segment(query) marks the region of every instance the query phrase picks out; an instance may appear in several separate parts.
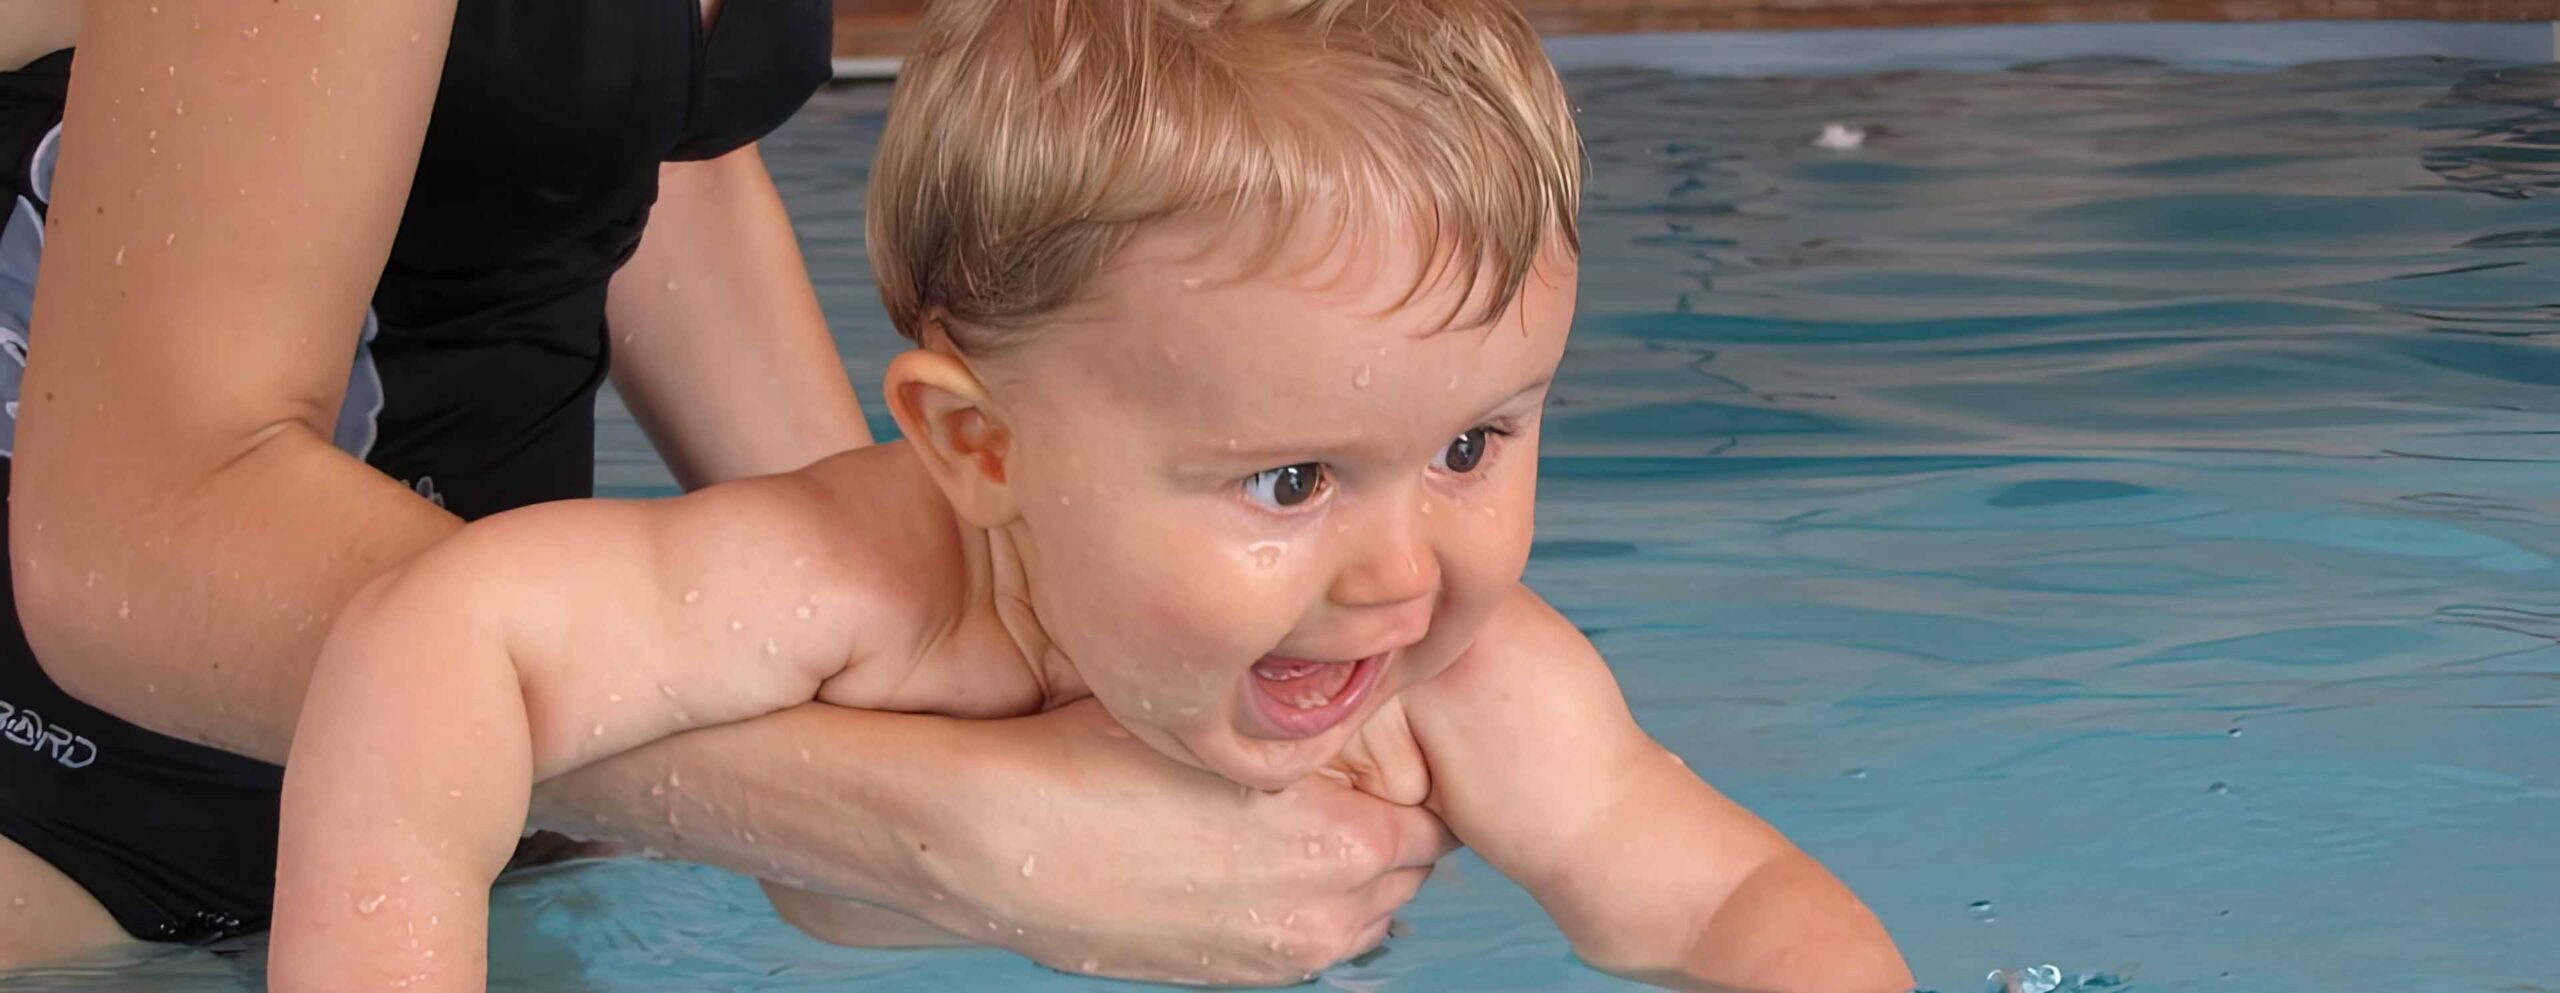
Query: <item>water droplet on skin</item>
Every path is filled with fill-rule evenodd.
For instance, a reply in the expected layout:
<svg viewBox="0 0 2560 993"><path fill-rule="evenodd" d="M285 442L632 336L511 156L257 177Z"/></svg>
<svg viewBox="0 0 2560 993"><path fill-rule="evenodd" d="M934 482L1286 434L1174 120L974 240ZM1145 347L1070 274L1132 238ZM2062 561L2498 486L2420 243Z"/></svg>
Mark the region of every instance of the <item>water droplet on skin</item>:
<svg viewBox="0 0 2560 993"><path fill-rule="evenodd" d="M599 737L603 736L606 726L600 723L593 726L591 730L591 737Z"/></svg>
<svg viewBox="0 0 2560 993"><path fill-rule="evenodd" d="M1248 918L1254 924L1258 925L1263 922L1257 910L1253 908L1248 908Z"/></svg>
<svg viewBox="0 0 2560 993"><path fill-rule="evenodd" d="M798 756L800 761L805 764L812 761L812 754L810 750L805 747L798 749Z"/></svg>
<svg viewBox="0 0 2560 993"><path fill-rule="evenodd" d="M649 791L649 795L653 797L663 797L666 793L666 787L662 784L653 784Z"/></svg>
<svg viewBox="0 0 2560 993"><path fill-rule="evenodd" d="M1372 383L1372 368L1364 364L1356 373L1353 382L1355 389L1367 389Z"/></svg>
<svg viewBox="0 0 2560 993"><path fill-rule="evenodd" d="M463 796L463 791L457 789L447 791L450 798L459 798Z"/></svg>
<svg viewBox="0 0 2560 993"><path fill-rule="evenodd" d="M412 32L409 37L410 43L415 43L421 40L422 36L420 32Z"/></svg>
<svg viewBox="0 0 2560 993"><path fill-rule="evenodd" d="M164 239L164 247L173 245L176 236L174 232L170 232Z"/></svg>
<svg viewBox="0 0 2560 993"><path fill-rule="evenodd" d="M810 619L813 615L813 606L803 604L795 608L795 616L800 619L805 620Z"/></svg>
<svg viewBox="0 0 2560 993"><path fill-rule="evenodd" d="M778 655L779 651L777 639L769 638L765 640L764 649L764 653L769 656L773 656Z"/></svg>
<svg viewBox="0 0 2560 993"><path fill-rule="evenodd" d="M681 781L680 773L671 770L668 777L667 785L671 787L681 787Z"/></svg>
<svg viewBox="0 0 2560 993"><path fill-rule="evenodd" d="M1311 857L1317 857L1322 855L1322 847L1319 841L1311 838L1306 842L1305 846L1307 854Z"/></svg>
<svg viewBox="0 0 2560 993"><path fill-rule="evenodd" d="M1185 277L1181 280L1182 284L1185 289L1196 289L1202 284L1203 280L1199 277Z"/></svg>
<svg viewBox="0 0 2560 993"><path fill-rule="evenodd" d="M608 702L617 703L622 702L623 698L621 694L616 693L612 693L607 696Z"/></svg>
<svg viewBox="0 0 2560 993"><path fill-rule="evenodd" d="M1276 566L1284 550L1284 546L1276 542L1259 542L1247 547L1258 567L1267 569Z"/></svg>
<svg viewBox="0 0 2560 993"><path fill-rule="evenodd" d="M387 898L387 894L376 894L359 902L356 906L360 913L369 915L377 911Z"/></svg>
<svg viewBox="0 0 2560 993"><path fill-rule="evenodd" d="M1118 740L1129 740L1132 736L1126 729L1115 726L1111 726L1104 729L1106 737Z"/></svg>
<svg viewBox="0 0 2560 993"><path fill-rule="evenodd" d="M156 683L146 683L146 694L156 694L157 690Z"/></svg>
<svg viewBox="0 0 2560 993"><path fill-rule="evenodd" d="M732 619L728 622L729 630L735 632L743 629L743 622L736 619Z"/></svg>
<svg viewBox="0 0 2560 993"><path fill-rule="evenodd" d="M663 286L666 291L673 292L680 290L680 282L673 278L665 279Z"/></svg>
<svg viewBox="0 0 2560 993"><path fill-rule="evenodd" d="M1058 499L1060 506L1072 506L1072 497L1065 495L1061 495Z"/></svg>
<svg viewBox="0 0 2560 993"><path fill-rule="evenodd" d="M1022 864L1020 870L1021 877L1028 879L1034 875L1035 857L1027 855Z"/></svg>
<svg viewBox="0 0 2560 993"><path fill-rule="evenodd" d="M1080 965L1081 971L1089 974L1098 972L1100 967L1097 961L1092 959L1086 959Z"/></svg>
<svg viewBox="0 0 2560 993"><path fill-rule="evenodd" d="M677 698L678 693L671 685L662 683L658 688L662 695L667 698L672 700Z"/></svg>
<svg viewBox="0 0 2560 993"><path fill-rule="evenodd" d="M1432 513L1432 504L1427 500L1420 504L1419 508L1421 513L1425 515Z"/></svg>
<svg viewBox="0 0 2560 993"><path fill-rule="evenodd" d="M695 589L687 589L681 597L683 603L689 605L693 604L699 601L700 597L699 591Z"/></svg>
<svg viewBox="0 0 2560 993"><path fill-rule="evenodd" d="M114 265L120 267L124 264L125 256L125 249L120 246L116 252L113 261Z"/></svg>
<svg viewBox="0 0 2560 993"><path fill-rule="evenodd" d="M1448 380L1446 388L1450 390L1458 389L1460 378L1454 375Z"/></svg>
<svg viewBox="0 0 2560 993"><path fill-rule="evenodd" d="M120 602L117 612L118 619L129 619L131 612L129 602Z"/></svg>
<svg viewBox="0 0 2560 993"><path fill-rule="evenodd" d="M243 38L254 40L259 35L259 29L255 27L243 28L242 32Z"/></svg>

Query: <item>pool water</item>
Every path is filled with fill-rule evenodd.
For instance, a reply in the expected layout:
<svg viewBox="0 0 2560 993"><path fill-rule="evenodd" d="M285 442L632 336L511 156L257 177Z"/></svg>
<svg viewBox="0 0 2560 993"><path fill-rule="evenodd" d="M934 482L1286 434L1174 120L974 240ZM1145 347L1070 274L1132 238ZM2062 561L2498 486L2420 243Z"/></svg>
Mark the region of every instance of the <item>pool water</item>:
<svg viewBox="0 0 2560 993"><path fill-rule="evenodd" d="M1814 79L1730 79L1633 70L1573 72L1595 169L1586 208L1583 310L1552 408L1533 584L1594 637L1653 734L1831 866L1882 915L1927 988L1972 993L1992 970L2028 970L2026 986L2252 993L2527 991L2560 988L2560 409L2560 71L2413 58L2219 73L2122 60ZM778 924L746 879L699 867L617 860L515 877L498 894L496 989L601 991L1102 990L1140 987L1055 975L998 952L874 953L829 949ZM1323 988L1404 993L1633 989L1578 965L1532 901L1464 854L1434 877L1387 956L1325 974ZM862 255L859 196L885 93L832 89L768 144L853 373L883 432L875 383L899 342L879 314ZM253 984L258 960L179 952L122 976L63 970L1 986L41 990L232 990ZM673 491L629 417L608 399L599 485L615 495ZM1864 135L1854 150L1812 144L1830 122Z"/></svg>

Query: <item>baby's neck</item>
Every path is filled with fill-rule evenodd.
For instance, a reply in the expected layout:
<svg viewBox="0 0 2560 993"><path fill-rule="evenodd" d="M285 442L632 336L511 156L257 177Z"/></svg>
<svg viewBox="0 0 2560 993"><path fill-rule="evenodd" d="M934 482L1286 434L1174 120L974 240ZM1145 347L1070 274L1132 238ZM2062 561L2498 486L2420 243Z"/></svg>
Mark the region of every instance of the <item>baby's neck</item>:
<svg viewBox="0 0 2560 993"><path fill-rule="evenodd" d="M969 555L970 608L987 612L1019 652L1028 675L1039 688L1044 711L1092 695L1070 659L1049 636L1035 612L1028 576L1028 556L1034 553L1019 531L1019 523L1009 528L981 529L964 523L963 541Z"/></svg>

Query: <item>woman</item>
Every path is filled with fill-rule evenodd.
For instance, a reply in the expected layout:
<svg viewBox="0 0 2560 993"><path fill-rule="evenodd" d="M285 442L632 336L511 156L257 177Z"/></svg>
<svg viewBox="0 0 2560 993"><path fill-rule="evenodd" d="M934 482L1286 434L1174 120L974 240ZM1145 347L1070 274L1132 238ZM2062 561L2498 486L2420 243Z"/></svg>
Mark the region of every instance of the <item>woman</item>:
<svg viewBox="0 0 2560 993"><path fill-rule="evenodd" d="M262 928L272 881L277 782L309 667L332 612L363 582L477 515L589 492L595 391L607 371L687 486L793 467L869 440L754 141L792 113L825 77L830 13L825 0L108 0L29 0L1 15L0 152L16 196L0 241L0 385L6 397L14 621L0 631L0 966L49 960L128 940L211 942ZM1449 840L1434 820L1318 781L1279 796L1248 796L1115 739L1088 705L1020 721L976 723L811 708L677 739L565 780L537 799L536 822L808 886L767 886L786 918L823 936L872 944L991 939L1043 961L1251 982L1293 977L1352 952L1351 937L1407 900ZM1013 869L1032 831L1119 868L1106 886L1059 878L1028 887ZM980 798L1053 804L1037 825L972 817ZM673 781L710 805L677 821L649 787ZM1343 837L1362 856L1345 862L1303 857L1307 837ZM1075 787L1096 775L1151 787L1100 797ZM1021 931L979 932L994 917Z"/></svg>

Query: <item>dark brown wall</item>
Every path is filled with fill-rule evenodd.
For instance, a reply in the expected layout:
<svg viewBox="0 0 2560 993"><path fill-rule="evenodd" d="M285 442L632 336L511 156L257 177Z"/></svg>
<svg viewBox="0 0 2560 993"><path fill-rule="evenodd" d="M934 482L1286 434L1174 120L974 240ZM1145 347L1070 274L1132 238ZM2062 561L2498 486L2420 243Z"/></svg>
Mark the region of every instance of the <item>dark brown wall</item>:
<svg viewBox="0 0 2560 993"><path fill-rule="evenodd" d="M1530 19L1548 33L1612 33L1636 31L1887 26L2084 21L2149 21L2382 19L2493 21L2560 21L2560 0L1520 0ZM902 51L925 0L836 0L836 50L839 55L895 55Z"/></svg>

